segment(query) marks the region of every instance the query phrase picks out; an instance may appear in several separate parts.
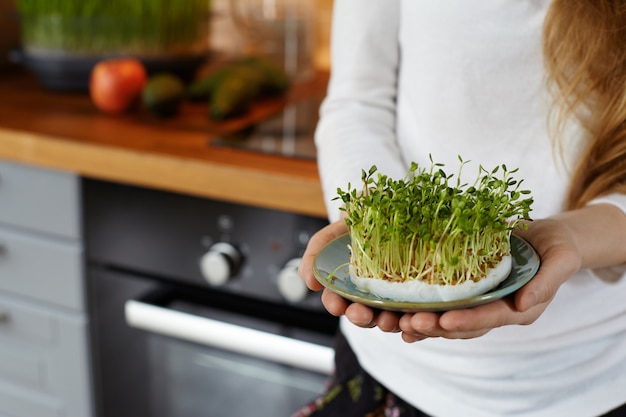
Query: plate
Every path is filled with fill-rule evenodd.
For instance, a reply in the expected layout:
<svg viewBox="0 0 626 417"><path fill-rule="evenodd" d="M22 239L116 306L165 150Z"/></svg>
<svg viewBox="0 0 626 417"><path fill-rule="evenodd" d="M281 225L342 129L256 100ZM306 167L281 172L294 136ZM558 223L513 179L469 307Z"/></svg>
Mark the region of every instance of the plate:
<svg viewBox="0 0 626 417"><path fill-rule="evenodd" d="M511 235L511 252L513 260L511 273L498 287L484 294L459 300L440 302L414 302L398 301L378 296L361 290L354 285L350 278L348 270L350 251L348 246L350 242L349 234L345 234L328 243L315 258L313 272L317 280L325 287L349 300L380 309L407 312L430 311L441 311L468 308L486 304L502 298L514 292L531 280L539 268L540 260L538 255L529 243L515 235Z"/></svg>

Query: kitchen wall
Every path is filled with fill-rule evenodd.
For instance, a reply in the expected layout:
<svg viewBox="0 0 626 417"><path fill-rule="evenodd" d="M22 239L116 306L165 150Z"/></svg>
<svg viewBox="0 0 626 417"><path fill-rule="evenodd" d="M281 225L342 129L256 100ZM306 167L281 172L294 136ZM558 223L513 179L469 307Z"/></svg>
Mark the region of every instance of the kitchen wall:
<svg viewBox="0 0 626 417"><path fill-rule="evenodd" d="M213 18L211 34L211 43L213 48L218 51L235 52L241 50L241 38L229 16L228 7L229 0L213 0ZM331 18L332 12L333 0L315 0L317 13L315 63L316 67L320 69L330 69L330 64L329 43Z"/></svg>

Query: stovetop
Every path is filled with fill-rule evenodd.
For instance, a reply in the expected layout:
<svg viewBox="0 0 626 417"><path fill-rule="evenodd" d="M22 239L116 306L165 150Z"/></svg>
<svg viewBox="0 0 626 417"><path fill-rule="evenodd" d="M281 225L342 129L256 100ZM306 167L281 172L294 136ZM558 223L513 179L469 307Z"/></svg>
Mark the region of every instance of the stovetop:
<svg viewBox="0 0 626 417"><path fill-rule="evenodd" d="M322 98L317 97L307 100L299 101L289 105L279 114L263 121L246 129L227 136L218 137L212 140L210 145L228 147L255 152L295 158L316 160L316 151L314 141L315 128L318 121L318 113Z"/></svg>

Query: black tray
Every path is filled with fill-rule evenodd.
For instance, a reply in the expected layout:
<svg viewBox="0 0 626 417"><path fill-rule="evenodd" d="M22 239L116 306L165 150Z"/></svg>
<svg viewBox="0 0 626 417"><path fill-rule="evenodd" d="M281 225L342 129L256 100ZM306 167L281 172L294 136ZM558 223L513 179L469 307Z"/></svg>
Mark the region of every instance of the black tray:
<svg viewBox="0 0 626 417"><path fill-rule="evenodd" d="M56 90L75 91L87 91L89 86L89 79L91 71L97 62L106 58L111 58L115 56L78 56L49 54L45 53L35 54L19 50L11 54L12 60L26 67L36 75L40 83L45 87ZM199 67L208 61L211 53L202 54L158 57L145 57L135 56L144 64L149 75L161 72L168 72L178 76L187 82L193 79Z"/></svg>

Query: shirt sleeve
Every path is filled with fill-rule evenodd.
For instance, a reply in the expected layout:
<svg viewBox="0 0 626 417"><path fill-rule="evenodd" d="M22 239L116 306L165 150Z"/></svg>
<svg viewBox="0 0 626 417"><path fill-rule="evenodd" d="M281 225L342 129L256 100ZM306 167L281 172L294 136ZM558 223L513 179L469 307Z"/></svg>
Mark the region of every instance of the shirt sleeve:
<svg viewBox="0 0 626 417"><path fill-rule="evenodd" d="M588 203L589 205L602 204L610 204L615 206L619 208L626 214L626 194L617 193L613 193L605 196L599 197L595 199Z"/></svg>
<svg viewBox="0 0 626 417"><path fill-rule="evenodd" d="M377 165L378 171L392 177L402 177L406 172L406 166L402 160L395 136L396 120L396 94L397 74L400 57L398 41L399 0L334 0L331 46L331 75L327 95L321 107L320 118L315 135L319 169L329 218L332 222L340 217L341 200L333 200L337 195L337 187L346 190L349 183L355 188L360 188L361 170L369 170L372 165Z"/></svg>

